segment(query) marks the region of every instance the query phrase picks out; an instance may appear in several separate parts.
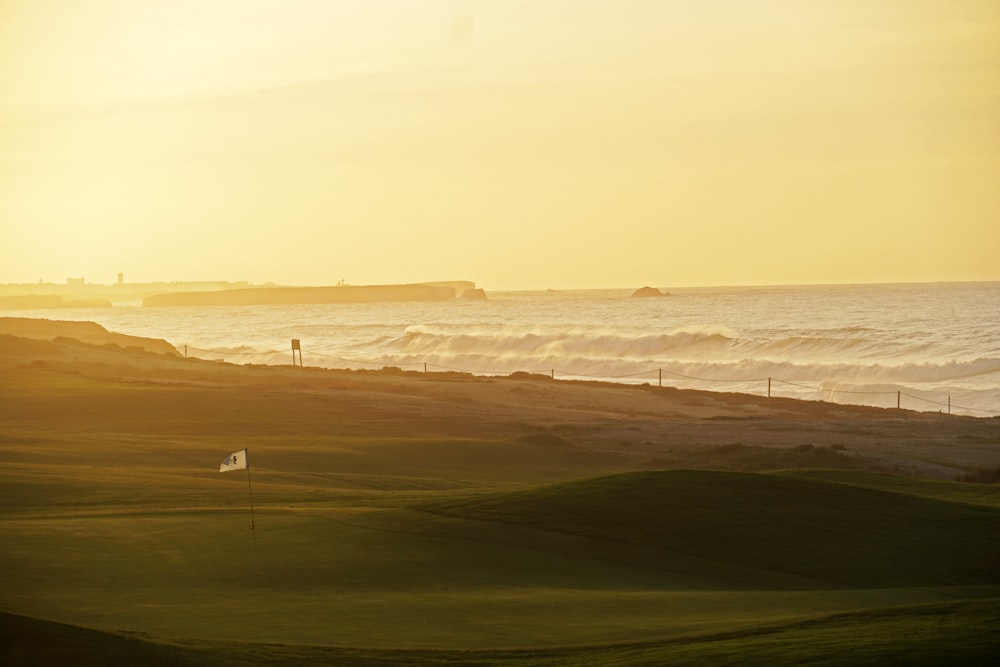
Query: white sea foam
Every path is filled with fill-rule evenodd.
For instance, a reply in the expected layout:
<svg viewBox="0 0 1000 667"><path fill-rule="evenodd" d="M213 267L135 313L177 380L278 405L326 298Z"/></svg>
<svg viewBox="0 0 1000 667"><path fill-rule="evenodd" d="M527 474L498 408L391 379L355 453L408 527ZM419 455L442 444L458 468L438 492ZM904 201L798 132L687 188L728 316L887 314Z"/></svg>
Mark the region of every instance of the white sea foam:
<svg viewBox="0 0 1000 667"><path fill-rule="evenodd" d="M531 327L523 328L507 325L491 329L459 326L411 326L392 344L402 354L420 354L441 356L471 354L502 359L562 358L627 360L656 358L666 356L716 353L732 344L736 333L723 327L686 327L663 333L634 333L618 331L610 328L587 328L578 326L565 329Z"/></svg>

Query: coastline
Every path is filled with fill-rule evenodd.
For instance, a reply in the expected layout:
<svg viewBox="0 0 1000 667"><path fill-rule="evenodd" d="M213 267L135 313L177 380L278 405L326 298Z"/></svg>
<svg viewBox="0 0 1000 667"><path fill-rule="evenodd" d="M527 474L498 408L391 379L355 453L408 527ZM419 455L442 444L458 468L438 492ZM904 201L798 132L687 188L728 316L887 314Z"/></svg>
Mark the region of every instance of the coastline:
<svg viewBox="0 0 1000 667"><path fill-rule="evenodd" d="M557 459L603 461L592 470L601 473L675 466L762 469L830 464L952 480L979 468L1000 465L1000 453L995 448L996 420L744 394L578 380L554 380L544 375L516 373L506 376L480 376L455 372L421 373L390 368L374 371L344 370L288 366L240 365L182 357L166 342L153 343L74 322L36 321L22 336L0 335L0 365L4 370L2 401L11 409L28 402L44 405L70 385L99 396L110 387L136 405L128 417L144 432L163 419L164 405L188 405L194 395L206 416L219 404L219 420L206 417L199 422L204 429L221 431L236 418L224 408L255 395L268 397L253 414L267 427L295 434L296 416L308 406L309 423L332 424L340 420L366 425L360 430L370 436L387 433L397 437L489 440L499 456L508 446L522 454L559 453ZM81 414L63 423L51 419L46 425L53 435L72 432ZM537 437L553 446L530 447L521 439ZM400 473L415 460L408 455L398 462ZM79 341L81 329L88 331L88 342Z"/></svg>
<svg viewBox="0 0 1000 667"><path fill-rule="evenodd" d="M165 339L187 355L242 364L283 364L289 361L289 340L299 339L305 364L334 368L376 369L388 366L432 372L455 370L484 375L502 375L524 371L570 378L756 394L987 417L1000 413L1000 366L994 322L1000 305L991 287L966 284L958 286L842 287L779 289L676 291L674 299L629 299L627 290L549 292L491 292L487 302L458 298L427 302L141 308L138 303L114 308L0 312L4 315L97 322L112 331Z"/></svg>

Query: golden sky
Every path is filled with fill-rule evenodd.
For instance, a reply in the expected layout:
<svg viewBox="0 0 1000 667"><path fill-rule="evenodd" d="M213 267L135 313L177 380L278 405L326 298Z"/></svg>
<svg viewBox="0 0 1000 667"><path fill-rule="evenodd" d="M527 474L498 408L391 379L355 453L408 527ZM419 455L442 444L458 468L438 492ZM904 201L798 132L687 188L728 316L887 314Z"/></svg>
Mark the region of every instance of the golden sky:
<svg viewBox="0 0 1000 667"><path fill-rule="evenodd" d="M469 278L487 289L962 280L1000 280L1000 2L993 0L104 0L0 0L0 282L64 281L69 276L110 284L120 270L131 281L221 279L291 284L382 283Z"/></svg>

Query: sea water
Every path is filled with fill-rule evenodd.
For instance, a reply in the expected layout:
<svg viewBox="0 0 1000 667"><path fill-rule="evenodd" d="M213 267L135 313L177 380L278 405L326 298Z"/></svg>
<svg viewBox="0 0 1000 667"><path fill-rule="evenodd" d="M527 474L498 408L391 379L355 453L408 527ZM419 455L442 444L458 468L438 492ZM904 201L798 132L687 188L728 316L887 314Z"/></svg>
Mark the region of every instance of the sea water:
<svg viewBox="0 0 1000 667"><path fill-rule="evenodd" d="M544 291L488 291L489 299L434 302L269 306L144 308L138 305L94 310L5 311L1 315L96 321L114 332L165 339L189 356L241 364L292 364L291 339L300 339L304 365L334 368L380 368L388 366L424 372L459 371L477 374L541 373L559 379L605 380L777 396L975 415L985 417L1000 415L1000 283L979 283L677 288L664 298L630 298L632 289Z"/></svg>

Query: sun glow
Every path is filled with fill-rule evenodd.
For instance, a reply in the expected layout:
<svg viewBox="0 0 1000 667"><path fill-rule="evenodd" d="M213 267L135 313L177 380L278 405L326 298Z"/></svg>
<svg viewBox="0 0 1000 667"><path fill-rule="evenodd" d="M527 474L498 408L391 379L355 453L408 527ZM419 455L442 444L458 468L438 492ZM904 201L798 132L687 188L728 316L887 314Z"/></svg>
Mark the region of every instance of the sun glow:
<svg viewBox="0 0 1000 667"><path fill-rule="evenodd" d="M226 2L204 6L161 1L96 0L68 5L8 0L0 11L0 281L60 280L70 274L108 283L119 270L139 280L224 278L314 284L416 281L438 276L472 279L488 287L535 287L999 279L1000 145L1000 8L990 2L763 2L504 2L394 0L388 3Z"/></svg>

